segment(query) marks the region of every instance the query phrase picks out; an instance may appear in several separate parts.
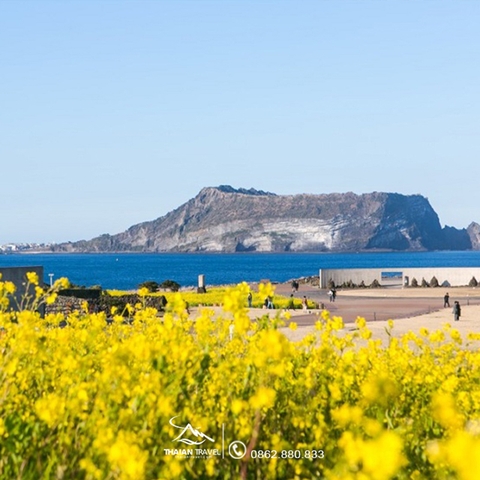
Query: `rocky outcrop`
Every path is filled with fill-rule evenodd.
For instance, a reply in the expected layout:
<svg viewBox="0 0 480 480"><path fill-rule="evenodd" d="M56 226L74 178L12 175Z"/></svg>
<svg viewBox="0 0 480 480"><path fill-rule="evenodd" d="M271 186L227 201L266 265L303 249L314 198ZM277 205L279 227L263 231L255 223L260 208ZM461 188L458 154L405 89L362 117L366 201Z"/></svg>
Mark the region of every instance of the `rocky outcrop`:
<svg viewBox="0 0 480 480"><path fill-rule="evenodd" d="M475 250L480 250L480 226L477 222L472 222L467 228L467 232L469 236L471 244L471 248Z"/></svg>
<svg viewBox="0 0 480 480"><path fill-rule="evenodd" d="M279 195L253 189L235 189L229 186L203 188L197 196L175 210L155 220L138 224L117 235L103 235L92 240L63 244L52 247L52 251L91 252L130 251L153 252L281 252L289 251L302 252L382 250L407 250L466 249L472 248L472 238L476 238L478 249L478 228L458 230L452 227L442 228L437 215L426 198L420 195L406 195L377 192L359 195L350 192L342 194L323 194Z"/></svg>

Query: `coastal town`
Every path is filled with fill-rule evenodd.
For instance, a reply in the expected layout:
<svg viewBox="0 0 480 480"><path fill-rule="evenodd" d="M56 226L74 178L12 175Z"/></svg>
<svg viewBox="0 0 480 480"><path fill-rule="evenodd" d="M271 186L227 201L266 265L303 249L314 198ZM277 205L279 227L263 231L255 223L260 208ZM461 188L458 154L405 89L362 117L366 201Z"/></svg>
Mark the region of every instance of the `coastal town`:
<svg viewBox="0 0 480 480"><path fill-rule="evenodd" d="M9 243L0 245L0 254L17 253L26 252L43 251L50 247L51 243Z"/></svg>

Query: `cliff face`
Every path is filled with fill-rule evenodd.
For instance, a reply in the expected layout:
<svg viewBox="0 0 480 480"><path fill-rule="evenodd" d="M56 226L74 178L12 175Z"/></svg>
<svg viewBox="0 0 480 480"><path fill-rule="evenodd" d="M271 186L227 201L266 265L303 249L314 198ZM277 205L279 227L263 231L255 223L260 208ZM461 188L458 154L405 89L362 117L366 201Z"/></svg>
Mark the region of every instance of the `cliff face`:
<svg viewBox="0 0 480 480"><path fill-rule="evenodd" d="M467 232L471 241L472 249L476 250L480 250L480 226L477 222L473 222L467 227Z"/></svg>
<svg viewBox="0 0 480 480"><path fill-rule="evenodd" d="M56 245L53 251L93 251L97 252L120 251L164 252L229 252L252 251L264 252L297 251L355 251L371 249L400 250L457 249L472 248L471 233L466 230L457 230L450 227L441 228L438 217L426 199L419 195L408 196L377 192L359 195L353 193L312 195L308 194L285 196L254 190L237 189L227 186L203 188L197 196L175 210L156 220L138 224L117 235L103 235L92 240Z"/></svg>

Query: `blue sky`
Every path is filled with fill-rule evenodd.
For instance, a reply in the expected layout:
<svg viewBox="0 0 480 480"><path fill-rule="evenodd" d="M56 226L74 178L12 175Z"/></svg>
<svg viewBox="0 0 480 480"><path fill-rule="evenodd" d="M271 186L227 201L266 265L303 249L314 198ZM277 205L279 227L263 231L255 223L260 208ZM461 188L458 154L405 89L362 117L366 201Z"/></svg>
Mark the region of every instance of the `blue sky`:
<svg viewBox="0 0 480 480"><path fill-rule="evenodd" d="M195 196L204 187L224 184L270 191L279 194L382 191L426 195L443 224L464 228L472 221L480 222L479 184L480 82L480 2L436 1L175 1L0 1L0 131L1 185L0 242L55 242L86 239L105 233L119 233L132 225L162 216Z"/></svg>

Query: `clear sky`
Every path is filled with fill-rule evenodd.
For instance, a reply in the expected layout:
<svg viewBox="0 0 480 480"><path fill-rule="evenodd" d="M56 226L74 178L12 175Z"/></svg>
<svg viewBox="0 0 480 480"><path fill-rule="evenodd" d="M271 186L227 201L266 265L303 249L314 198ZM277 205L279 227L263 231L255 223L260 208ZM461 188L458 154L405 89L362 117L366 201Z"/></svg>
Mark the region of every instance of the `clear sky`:
<svg viewBox="0 0 480 480"><path fill-rule="evenodd" d="M135 224L162 216L195 196L204 187L224 184L270 191L279 194L382 191L426 195L443 224L466 228L471 221L480 221L480 1L243 1L93 1L1 0L0 5L0 133L1 182L0 242L56 242L88 239L103 233L116 234Z"/></svg>

